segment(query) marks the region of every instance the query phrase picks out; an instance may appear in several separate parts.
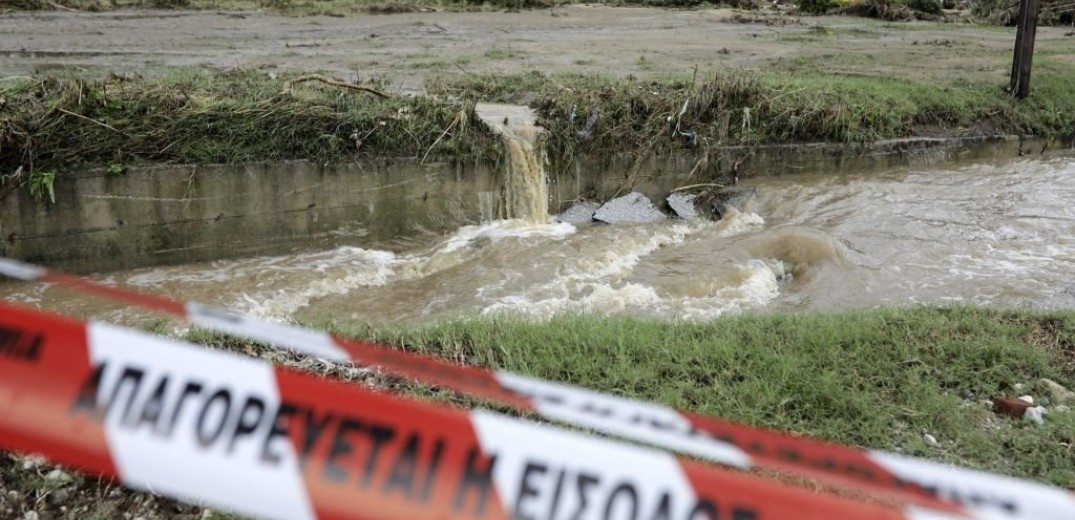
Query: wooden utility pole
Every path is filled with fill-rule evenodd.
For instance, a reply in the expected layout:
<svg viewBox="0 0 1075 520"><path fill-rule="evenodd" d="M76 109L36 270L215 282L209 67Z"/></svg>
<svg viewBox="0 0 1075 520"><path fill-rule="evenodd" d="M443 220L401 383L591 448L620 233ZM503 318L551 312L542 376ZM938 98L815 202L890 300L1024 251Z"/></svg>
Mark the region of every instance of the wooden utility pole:
<svg viewBox="0 0 1075 520"><path fill-rule="evenodd" d="M1019 99L1025 99L1029 94L1029 90L1033 52L1035 43L1036 29L1040 3L1040 0L1021 0L1018 21L1009 92Z"/></svg>

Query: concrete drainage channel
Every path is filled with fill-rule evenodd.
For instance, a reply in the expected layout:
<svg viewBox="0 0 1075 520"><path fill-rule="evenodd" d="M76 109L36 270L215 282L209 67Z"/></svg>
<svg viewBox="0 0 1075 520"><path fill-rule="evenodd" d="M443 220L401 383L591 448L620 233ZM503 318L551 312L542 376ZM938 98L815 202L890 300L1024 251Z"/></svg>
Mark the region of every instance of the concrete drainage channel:
<svg viewBox="0 0 1075 520"><path fill-rule="evenodd" d="M543 220L542 208L565 221L625 222L666 217L656 206L719 212L723 199L740 191L694 202L679 187L708 182L692 174L696 159L690 151L671 156L637 158L627 154L602 157L579 157L566 166L547 172L547 181L537 183L534 172L545 163L537 129L527 108L483 105L482 114L495 131L498 125L510 152L519 151L524 155L507 161L506 172L490 164L465 164L447 159L422 161L414 158L363 159L345 164L316 164L300 161L239 165L163 165L131 168L119 177L101 169L64 174L55 183L56 205L33 200L25 190L10 191L0 202L0 251L7 256L78 272L94 272L145 266L274 254L351 245L399 250L418 239L451 231L462 225L510 216ZM909 164L922 166L960 160L989 160L1018 156L1022 145L1017 138L998 137L966 139L914 139L880 142L866 147L822 144L759 147L743 169L752 176L879 171ZM527 130L508 136L514 118ZM633 176L627 187L625 172L632 169L642 174ZM624 195L612 205L599 206Z"/></svg>

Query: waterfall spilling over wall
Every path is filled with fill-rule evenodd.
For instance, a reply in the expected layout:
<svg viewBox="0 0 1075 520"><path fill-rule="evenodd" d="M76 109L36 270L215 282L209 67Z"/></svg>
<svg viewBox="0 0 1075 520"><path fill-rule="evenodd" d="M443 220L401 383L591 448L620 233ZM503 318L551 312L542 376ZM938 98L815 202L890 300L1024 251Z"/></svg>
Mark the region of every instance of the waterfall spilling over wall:
<svg viewBox="0 0 1075 520"><path fill-rule="evenodd" d="M495 132L503 137L507 153L507 160L502 187L502 207L501 216L512 219L519 219L540 223L548 221L548 190L545 169L546 156L542 141L543 129L536 125L536 117L528 107L513 105L489 104L478 104L475 109L479 118Z"/></svg>

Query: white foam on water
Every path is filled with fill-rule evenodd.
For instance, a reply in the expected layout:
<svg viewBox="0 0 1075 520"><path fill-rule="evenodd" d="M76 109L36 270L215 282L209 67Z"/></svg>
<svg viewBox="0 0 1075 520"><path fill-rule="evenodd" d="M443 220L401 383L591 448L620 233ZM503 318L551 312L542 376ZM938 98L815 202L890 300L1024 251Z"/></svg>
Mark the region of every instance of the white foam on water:
<svg viewBox="0 0 1075 520"><path fill-rule="evenodd" d="M595 314L606 316L627 311L630 309L653 305L659 302L660 298L654 289L640 284L629 283L616 288L602 284L591 284L587 285L588 293L580 298L565 297L531 300L519 295L508 296L482 309L482 315L515 315L543 321L563 312Z"/></svg>
<svg viewBox="0 0 1075 520"><path fill-rule="evenodd" d="M561 240L573 234L577 231L573 225L565 223L553 223L539 224L517 219L495 221L480 225L464 226L422 255L415 255L411 257L420 266L416 272L412 273L412 277L425 276L457 266L471 260L475 256L481 253L481 247L507 239L544 239Z"/></svg>
<svg viewBox="0 0 1075 520"><path fill-rule="evenodd" d="M520 220L501 220L485 224L461 227L445 240L421 254L397 255L392 252L351 247L338 248L328 252L292 256L286 265L272 265L270 270L277 273L290 271L322 275L312 277L306 276L289 282L283 287L262 291L242 294L234 305L237 309L259 317L277 320L286 320L316 299L334 295L344 295L363 287L378 287L391 283L419 278L468 261L473 257L472 246L494 243L506 239L561 239L574 233L577 229L569 224L536 224ZM274 258L261 261L260 269L278 260Z"/></svg>
<svg viewBox="0 0 1075 520"><path fill-rule="evenodd" d="M582 282L621 278L631 272L643 258L662 248L682 243L687 237L705 229L713 224L702 221L686 223L676 223L663 229L659 228L642 229L631 227L625 227L619 230L623 235L607 247L595 252L594 256L580 256L574 265L565 266L565 274L558 282Z"/></svg>
<svg viewBox="0 0 1075 520"><path fill-rule="evenodd" d="M455 252L480 240L486 239L494 242L507 238L535 238L539 237L557 239L561 239L574 233L578 230L570 223L555 223L539 224L517 219L499 220L480 225L464 226L460 228L448 238L433 248L432 254Z"/></svg>
<svg viewBox="0 0 1075 520"><path fill-rule="evenodd" d="M611 247L592 259L583 259L576 273L567 275L564 279L572 281L599 280L610 278L622 277L630 273L642 259L660 249L680 244L693 235L703 232L710 232L720 237L729 237L746 233L757 229L764 225L764 218L752 213L742 213L731 207L725 217L715 223L703 220L693 221L686 223L677 223L667 227L667 231L648 229L642 231L627 227L623 228L625 233L631 233L621 242L627 244L641 232L648 233L639 244L622 251Z"/></svg>
<svg viewBox="0 0 1075 520"><path fill-rule="evenodd" d="M642 315L689 321L705 321L725 314L764 306L779 295L778 279L783 275L781 263L753 259L737 267L738 273L733 284L717 288L713 294L702 297L685 297L658 293L656 289L642 284L630 283L615 285L592 283L587 285L588 291L581 297L557 297L532 300L520 295L514 295L500 299L482 310L482 315L508 315L542 321L560 314L579 313L606 316L621 314Z"/></svg>
<svg viewBox="0 0 1075 520"><path fill-rule="evenodd" d="M716 223L716 229L718 236L727 237L743 234L760 228L765 225L765 220L760 216L754 213L740 211L734 207L728 207L726 214Z"/></svg>
<svg viewBox="0 0 1075 520"><path fill-rule="evenodd" d="M712 296L674 299L670 302L674 317L686 321L706 321L728 313L763 307L779 296L779 280L785 276L784 265L779 261L752 259L745 264L738 266L738 282L719 288Z"/></svg>
<svg viewBox="0 0 1075 520"><path fill-rule="evenodd" d="M308 305L312 299L348 293L357 288L384 285L394 278L397 270L409 263L407 259L401 259L391 252L350 247L336 249L333 256L295 267L321 276L297 283L290 283L285 287L257 293L243 293L232 307L258 317L276 320L286 320L297 310Z"/></svg>
<svg viewBox="0 0 1075 520"><path fill-rule="evenodd" d="M691 236L703 232L725 237L747 233L764 225L764 220L756 214L733 211L719 222L702 221L611 229L612 237L593 249L584 249L577 258L566 259L555 278L545 283L523 288L515 288L515 292L495 298L481 310L482 315L507 314L541 320L565 313L584 313L601 315L630 314L695 320L708 319L731 311L764 305L779 295L778 279L784 275L782 262L751 260L737 267L736 275L724 278L732 285L717 285L702 297L693 297L666 293L656 288L629 279L634 269L648 256L659 250L682 244Z"/></svg>

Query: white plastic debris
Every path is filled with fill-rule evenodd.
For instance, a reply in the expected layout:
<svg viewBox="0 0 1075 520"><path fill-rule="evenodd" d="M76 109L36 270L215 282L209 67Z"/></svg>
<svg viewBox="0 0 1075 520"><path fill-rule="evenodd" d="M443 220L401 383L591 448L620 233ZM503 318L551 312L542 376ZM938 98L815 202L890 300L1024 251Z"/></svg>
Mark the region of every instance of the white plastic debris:
<svg viewBox="0 0 1075 520"><path fill-rule="evenodd" d="M1040 425L1044 424L1044 416L1047 412L1045 408L1041 406L1037 406L1026 409L1024 413L1024 419L1025 419Z"/></svg>
<svg viewBox="0 0 1075 520"><path fill-rule="evenodd" d="M1034 400L1032 396L1028 395L1024 395L1019 397L1018 398L1018 399L1028 403L1030 404L1034 404Z"/></svg>

